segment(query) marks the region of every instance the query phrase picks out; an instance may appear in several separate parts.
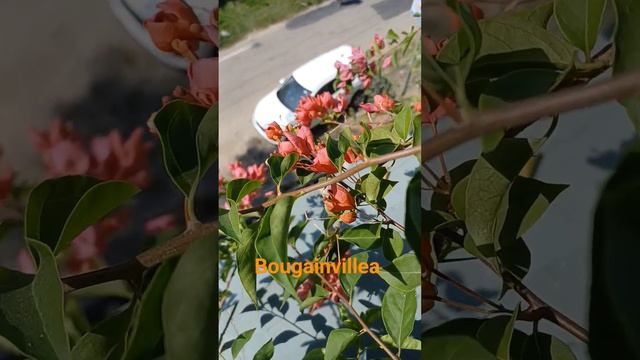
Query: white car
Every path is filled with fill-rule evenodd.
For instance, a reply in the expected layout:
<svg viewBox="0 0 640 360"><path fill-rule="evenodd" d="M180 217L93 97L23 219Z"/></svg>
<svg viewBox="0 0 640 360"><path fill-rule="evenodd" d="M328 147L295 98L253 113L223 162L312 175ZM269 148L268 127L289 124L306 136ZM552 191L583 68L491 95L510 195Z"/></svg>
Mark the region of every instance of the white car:
<svg viewBox="0 0 640 360"><path fill-rule="evenodd" d="M253 113L252 123L261 136L268 140L265 131L269 124L275 121L283 128L287 125L295 121L295 110L301 98L305 96L313 96L327 91L336 96L344 90L335 90L333 85L337 72L335 65L336 60L349 65L352 46L343 45L323 54L308 62L297 69L289 76L280 80L280 85L259 101ZM356 93L357 88L361 85L354 81L353 85L355 89L352 93Z"/></svg>

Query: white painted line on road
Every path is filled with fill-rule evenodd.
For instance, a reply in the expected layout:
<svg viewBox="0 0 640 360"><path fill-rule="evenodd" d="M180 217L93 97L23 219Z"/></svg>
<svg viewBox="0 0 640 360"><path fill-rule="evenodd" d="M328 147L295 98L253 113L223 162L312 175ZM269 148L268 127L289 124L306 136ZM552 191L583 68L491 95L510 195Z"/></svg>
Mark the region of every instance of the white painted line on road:
<svg viewBox="0 0 640 360"><path fill-rule="evenodd" d="M249 50L255 46L255 43L249 43L245 45L227 54L226 54L219 58L219 63L221 63L244 52L248 50Z"/></svg>

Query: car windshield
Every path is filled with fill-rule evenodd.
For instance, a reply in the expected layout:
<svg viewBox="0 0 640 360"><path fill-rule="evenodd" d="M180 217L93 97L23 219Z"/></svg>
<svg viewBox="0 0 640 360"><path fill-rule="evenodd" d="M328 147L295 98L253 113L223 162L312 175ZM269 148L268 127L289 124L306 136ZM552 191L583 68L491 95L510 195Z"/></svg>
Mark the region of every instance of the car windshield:
<svg viewBox="0 0 640 360"><path fill-rule="evenodd" d="M312 92L302 87L291 75L283 84L281 88L277 92L277 96L282 103L289 109L294 112L296 108L301 97L310 95Z"/></svg>

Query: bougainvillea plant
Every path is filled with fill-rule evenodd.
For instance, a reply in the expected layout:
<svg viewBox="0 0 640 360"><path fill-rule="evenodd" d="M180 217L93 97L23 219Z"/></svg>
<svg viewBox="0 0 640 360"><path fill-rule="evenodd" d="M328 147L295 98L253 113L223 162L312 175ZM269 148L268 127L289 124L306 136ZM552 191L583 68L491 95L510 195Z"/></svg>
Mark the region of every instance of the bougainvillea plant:
<svg viewBox="0 0 640 360"><path fill-rule="evenodd" d="M450 16L451 34L442 37L423 31L423 132L422 155L425 192L422 213L422 312L426 315L435 306L453 307L476 316L454 319L440 324L427 324L422 336L423 359L542 359L565 360L578 358L570 348L556 337L541 331L537 324L547 321L588 346L593 359L640 359L636 289L623 279L635 278L638 272L633 260L640 233L638 229L638 149L636 144L604 190L597 212L594 231L590 332L543 300L544 294L536 294L524 284L535 255L530 253L526 235L551 204L568 185L546 183L534 177L536 157L546 141L552 142L554 129L562 126L562 113L597 103L620 99L637 130L640 123L638 74L633 72L640 67L640 32L634 22L640 11L640 2L621 0L609 2L609 10L616 15L617 32L612 42L597 42L608 1L543 1L514 10L515 1L498 14L483 12L476 3L451 0L440 4L440 11ZM495 289L498 296L487 296L440 270L439 264L457 261L473 261L493 272L503 287ZM446 166L443 152L473 138L481 138L481 154L450 168ZM449 298L442 290L446 285L456 288L474 302L463 303ZM613 68L613 79L596 82L591 81ZM503 302L505 293L516 296L520 303ZM529 126L541 119L548 119L546 131L541 124ZM438 134L438 127L448 122L450 129Z"/></svg>
<svg viewBox="0 0 640 360"><path fill-rule="evenodd" d="M417 30L398 34L390 30L385 38L376 34L369 49L353 48L348 63L336 63L335 87L342 90L336 95L327 92L301 98L295 113L295 122L284 127L274 121L266 130L266 134L277 146L265 162L266 166L231 164L233 179L220 181L224 209L220 209L221 244L233 254L220 262L225 273L219 298L221 310L236 302L229 295L228 283L236 271L245 291L240 297L250 298L257 310L269 306L262 298L262 277L256 273L260 264L256 260L279 265L279 272L268 274L281 289L283 303L288 302L313 316L321 307L335 307L339 326L328 333L323 345L298 354L306 359L338 359L347 356L360 357L369 352L395 359L419 350L421 342L412 335L418 311L418 290L420 283L419 246L419 206L408 210L402 220L387 212L387 195L399 183L391 178L397 172L395 159L418 156L420 139L420 106L417 80L414 94L405 96L392 94L392 87L375 84L392 84L388 73L401 64L414 73L419 63L419 38ZM365 263L375 258L378 269L365 274L334 270L294 273L295 265L318 263L340 264ZM380 304L357 311L353 299L362 296L359 282L370 281L370 275L382 279L384 295ZM322 196L320 218L292 216L292 208L297 200L315 192ZM232 318L228 317L227 325L221 322L221 352L227 342L235 359L257 329L248 329L235 339L224 334ZM255 359L280 358L287 356L274 349L274 341L280 334L274 334L255 354ZM310 249L300 235L307 226L320 230L312 236ZM327 126L327 132L316 136L310 126L317 123ZM407 188L406 197L420 197L419 186ZM363 96L354 97L356 79L364 89ZM267 172L271 182L264 182Z"/></svg>
<svg viewBox="0 0 640 360"><path fill-rule="evenodd" d="M212 359L216 358L215 337L216 224L202 224L196 211L196 191L201 180L217 159L217 101L218 97L217 58L198 58L195 52L205 42L214 47L217 42L217 19L214 11L207 23L201 23L187 4L179 0L169 0L159 4L157 14L144 25L158 49L180 55L188 62L188 87L177 87L170 96L157 100L164 105L130 134L123 134L118 130L88 139L76 132L68 121L55 120L48 130L31 130L31 141L40 155L48 179L35 186L17 183L14 170L0 157L0 224L2 233L22 233L26 248L17 257L18 271L0 267L0 337L3 350L8 349L18 357L41 360L86 359ZM177 191L183 195L186 231L179 233L180 221L171 214L162 215L139 225L144 228L135 233L148 236L144 250L132 259L115 265L108 264L103 257L108 242L115 233L135 224L131 205L137 203L136 194L144 192L152 181L150 167L153 161L162 161ZM162 160L150 157L152 147L162 147ZM88 310L99 300L102 310ZM144 140L150 137L156 138L155 142Z"/></svg>

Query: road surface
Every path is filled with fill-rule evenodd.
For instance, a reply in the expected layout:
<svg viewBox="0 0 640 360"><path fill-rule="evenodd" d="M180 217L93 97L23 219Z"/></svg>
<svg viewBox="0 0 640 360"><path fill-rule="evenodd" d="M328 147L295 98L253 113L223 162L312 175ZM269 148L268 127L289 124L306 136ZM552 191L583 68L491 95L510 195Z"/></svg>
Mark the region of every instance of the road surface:
<svg viewBox="0 0 640 360"><path fill-rule="evenodd" d="M269 143L261 139L251 124L251 116L258 101L278 84L278 80L288 75L299 66L318 55L343 44L355 46L368 47L375 32L384 35L390 27L397 32L410 29L416 22L409 12L411 0L365 0L340 6L334 1L328 1L290 20L273 26L263 31L255 33L247 39L220 53L220 168L224 172L228 164L238 159L246 163L262 162L273 149Z"/></svg>

